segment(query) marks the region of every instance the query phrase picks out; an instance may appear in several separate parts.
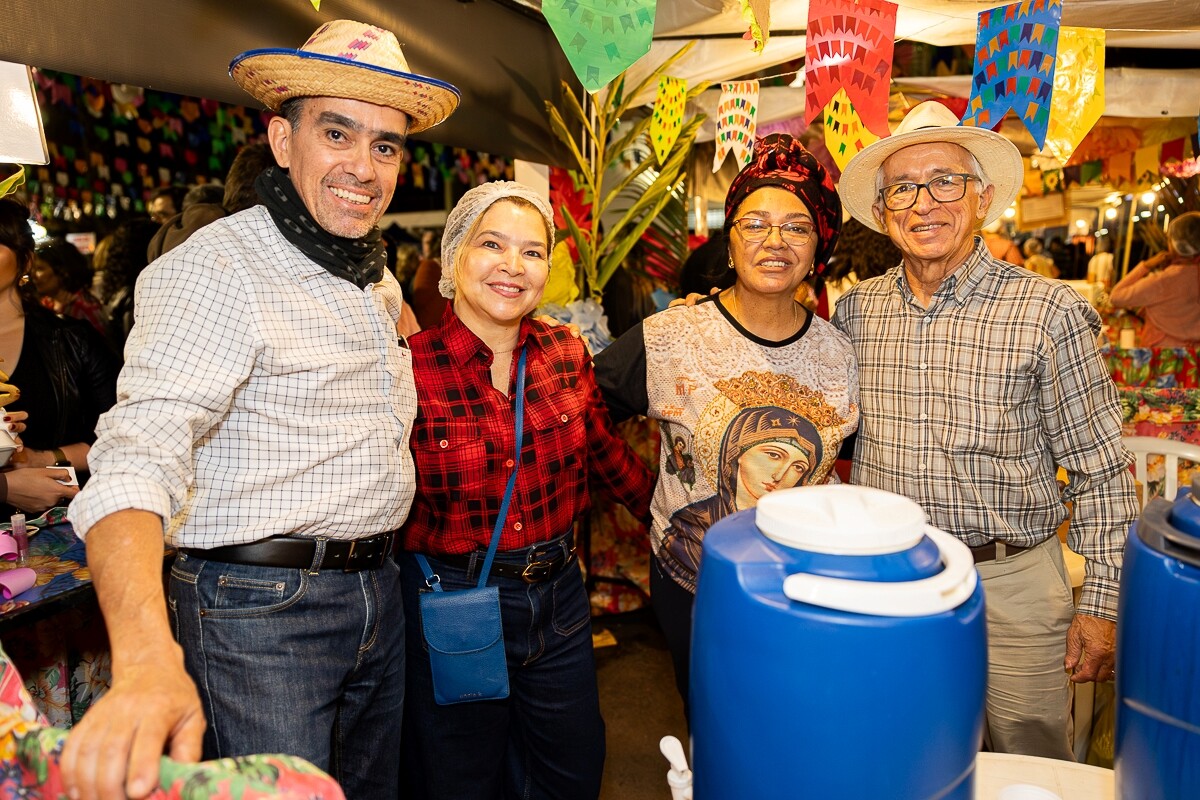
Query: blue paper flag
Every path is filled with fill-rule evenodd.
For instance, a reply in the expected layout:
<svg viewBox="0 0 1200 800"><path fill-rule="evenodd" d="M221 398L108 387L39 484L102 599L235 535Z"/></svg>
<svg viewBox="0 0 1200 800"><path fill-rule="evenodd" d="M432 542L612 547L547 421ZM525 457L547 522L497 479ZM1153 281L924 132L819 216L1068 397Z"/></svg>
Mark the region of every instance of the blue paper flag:
<svg viewBox="0 0 1200 800"><path fill-rule="evenodd" d="M1008 110L1013 110L1031 132L1039 148L1044 146L1049 124L1062 5L1060 0L1028 0L980 12L978 16L976 54L971 94L962 124L994 129L999 125Z"/></svg>

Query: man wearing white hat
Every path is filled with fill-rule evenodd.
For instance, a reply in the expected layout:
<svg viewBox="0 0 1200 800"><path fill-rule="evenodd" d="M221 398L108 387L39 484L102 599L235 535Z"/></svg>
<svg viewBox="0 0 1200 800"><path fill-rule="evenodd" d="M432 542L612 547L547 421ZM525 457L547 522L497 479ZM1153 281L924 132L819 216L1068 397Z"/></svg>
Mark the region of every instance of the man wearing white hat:
<svg viewBox="0 0 1200 800"><path fill-rule="evenodd" d="M415 493L409 440L416 402L409 356L396 330L403 302L376 225L393 195L406 136L436 124L452 113L460 98L455 87L410 72L393 33L342 19L322 26L301 49L252 50L234 59L230 71L235 81L274 112L267 133L277 163L255 183L264 204L214 222L147 268L137 284L137 321L127 344L117 406L101 420L91 458L92 480L71 507L71 520L88 545L88 559L112 643L114 686L71 734L62 767L73 798L142 797L157 786L158 757L206 758L277 752L300 755L337 777L349 798L395 798L404 677L403 616L392 544ZM161 578L164 538L178 550L165 600Z"/></svg>
<svg viewBox="0 0 1200 800"><path fill-rule="evenodd" d="M1118 583L1125 535L1138 510L1128 456L1120 441L1120 408L1116 390L1095 349L1101 321L1083 298L1067 287L992 257L976 231L999 217L1015 198L1022 182L1022 162L1016 147L985 128L963 127L945 106L931 101L914 107L893 135L866 147L845 168L838 191L847 210L863 224L888 235L904 256L902 262L882 276L861 283L840 299L834 323L851 337L859 363L862 412L851 481L907 495L922 504L932 524L957 536L972 549L986 592L989 636L988 738L994 751L1073 759L1069 738L1070 682L1112 680ZM1087 560L1080 605L1074 608L1056 530L1068 516L1066 502L1074 503L1068 543ZM1070 477L1065 493L1055 481L1058 466Z"/></svg>

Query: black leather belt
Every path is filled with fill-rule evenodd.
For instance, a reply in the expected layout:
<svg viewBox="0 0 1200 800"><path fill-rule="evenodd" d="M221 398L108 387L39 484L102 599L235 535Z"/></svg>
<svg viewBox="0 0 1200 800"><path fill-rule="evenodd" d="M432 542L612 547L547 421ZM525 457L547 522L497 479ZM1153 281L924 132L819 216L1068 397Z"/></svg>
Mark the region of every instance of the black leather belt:
<svg viewBox="0 0 1200 800"><path fill-rule="evenodd" d="M997 542L993 540L982 545L969 548L972 552L975 564L990 561L994 561L997 556L996 548ZM1005 551L1006 557L1022 552L1031 548L1004 542Z"/></svg>
<svg viewBox="0 0 1200 800"><path fill-rule="evenodd" d="M573 545L569 550L559 549L555 552L544 557L535 557L523 563L509 563L501 560L502 554L497 555L491 566L491 574L532 584L543 582L555 576L574 559L576 551ZM485 557L483 553L475 554L442 555L430 556L433 560L467 571L470 577L475 577L477 569L481 567Z"/></svg>
<svg viewBox="0 0 1200 800"><path fill-rule="evenodd" d="M280 536L248 544L226 546L207 549L181 548L181 552L193 557L226 563L271 567L307 569L312 566L317 544L317 539L305 537ZM318 569L340 569L348 572L377 568L383 565L392 551L398 532L391 532L356 540L325 540L325 551Z"/></svg>

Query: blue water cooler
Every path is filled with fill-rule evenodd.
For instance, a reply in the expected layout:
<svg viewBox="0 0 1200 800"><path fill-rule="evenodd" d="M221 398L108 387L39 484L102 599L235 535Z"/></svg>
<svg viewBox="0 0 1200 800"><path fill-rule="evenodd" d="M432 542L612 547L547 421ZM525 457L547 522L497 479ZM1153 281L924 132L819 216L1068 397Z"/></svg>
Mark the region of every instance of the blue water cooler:
<svg viewBox="0 0 1200 800"><path fill-rule="evenodd" d="M1124 552L1117 629L1115 750L1116 796L1122 800L1167 800L1200 798L1200 501L1200 476L1173 503L1160 498L1152 501L1130 531Z"/></svg>
<svg viewBox="0 0 1200 800"><path fill-rule="evenodd" d="M856 800L960 800L974 797L974 762L981 742L987 666L984 597L970 551L956 539L927 525L923 510L909 499L864 487L835 485L775 491L761 499L756 509L735 514L714 525L706 535L694 612L690 700L695 800Z"/></svg>

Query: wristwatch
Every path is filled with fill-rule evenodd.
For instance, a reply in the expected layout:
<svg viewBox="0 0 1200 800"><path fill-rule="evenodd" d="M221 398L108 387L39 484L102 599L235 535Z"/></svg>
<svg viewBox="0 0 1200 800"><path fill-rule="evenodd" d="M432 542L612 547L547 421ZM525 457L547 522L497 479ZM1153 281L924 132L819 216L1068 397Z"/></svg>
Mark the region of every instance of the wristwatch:
<svg viewBox="0 0 1200 800"><path fill-rule="evenodd" d="M67 457L64 451L60 448L53 448L52 451L55 460L52 466L57 467L68 467L73 465Z"/></svg>

